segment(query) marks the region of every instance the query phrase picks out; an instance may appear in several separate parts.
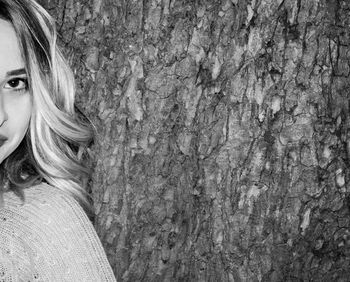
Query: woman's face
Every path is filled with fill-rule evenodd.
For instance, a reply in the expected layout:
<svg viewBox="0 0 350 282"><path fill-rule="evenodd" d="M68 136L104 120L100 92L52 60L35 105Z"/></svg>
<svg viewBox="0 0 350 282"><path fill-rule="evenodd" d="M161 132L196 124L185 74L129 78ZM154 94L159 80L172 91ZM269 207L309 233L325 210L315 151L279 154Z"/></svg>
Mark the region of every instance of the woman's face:
<svg viewBox="0 0 350 282"><path fill-rule="evenodd" d="M28 128L31 115L32 106L31 97L28 90L27 76L24 69L25 65L20 52L19 43L14 29L10 23L4 20L0 19L0 163L2 162L16 149L23 139Z"/></svg>

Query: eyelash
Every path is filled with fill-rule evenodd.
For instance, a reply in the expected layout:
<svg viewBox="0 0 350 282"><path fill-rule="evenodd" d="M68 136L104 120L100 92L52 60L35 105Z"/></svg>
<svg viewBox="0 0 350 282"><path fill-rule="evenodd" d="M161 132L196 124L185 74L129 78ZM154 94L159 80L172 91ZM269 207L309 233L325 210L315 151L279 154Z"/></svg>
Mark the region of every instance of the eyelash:
<svg viewBox="0 0 350 282"><path fill-rule="evenodd" d="M27 91L28 89L28 82L27 78L22 78L18 77L17 79L16 77L11 79L5 84L8 84L14 81L20 81L24 83L25 85L24 87L16 89L17 88L8 88L11 89L13 91L18 92Z"/></svg>

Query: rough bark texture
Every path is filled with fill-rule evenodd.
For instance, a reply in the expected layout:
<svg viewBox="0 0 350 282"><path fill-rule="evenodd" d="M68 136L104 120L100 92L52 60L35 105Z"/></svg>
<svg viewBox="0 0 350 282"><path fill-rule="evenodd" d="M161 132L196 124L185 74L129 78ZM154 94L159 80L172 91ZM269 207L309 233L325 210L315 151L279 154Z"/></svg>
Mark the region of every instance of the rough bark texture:
<svg viewBox="0 0 350 282"><path fill-rule="evenodd" d="M233 0L229 1L191 0L40 0L56 19L61 36L60 42L76 71L79 101L95 124L99 135L94 149L96 164L92 187L97 215L96 226L116 275L120 281L348 281L350 276L350 186L350 142L349 88L350 56L350 3L344 0Z"/></svg>

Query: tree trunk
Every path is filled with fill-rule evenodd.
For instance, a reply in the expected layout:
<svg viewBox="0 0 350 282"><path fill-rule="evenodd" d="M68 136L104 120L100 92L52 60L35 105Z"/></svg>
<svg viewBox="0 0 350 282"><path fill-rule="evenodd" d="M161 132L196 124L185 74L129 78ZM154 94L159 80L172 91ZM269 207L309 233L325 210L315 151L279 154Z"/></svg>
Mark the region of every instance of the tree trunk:
<svg viewBox="0 0 350 282"><path fill-rule="evenodd" d="M219 1L201 0L93 0L40 0L55 18L61 35L60 42L76 73L78 90L78 101L96 125L98 136L93 150L96 164L92 187L97 216L95 225L119 281L347 281L350 276L350 207L349 188L350 118L349 114L350 28L350 3L344 0L226 0Z"/></svg>

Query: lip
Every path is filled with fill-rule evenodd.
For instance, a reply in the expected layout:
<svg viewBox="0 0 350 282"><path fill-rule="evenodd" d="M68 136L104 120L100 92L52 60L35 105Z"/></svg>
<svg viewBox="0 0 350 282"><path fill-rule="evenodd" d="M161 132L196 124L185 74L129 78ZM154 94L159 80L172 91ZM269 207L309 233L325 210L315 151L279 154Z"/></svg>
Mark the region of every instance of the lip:
<svg viewBox="0 0 350 282"><path fill-rule="evenodd" d="M0 135L0 148L7 140L8 139L4 136Z"/></svg>

